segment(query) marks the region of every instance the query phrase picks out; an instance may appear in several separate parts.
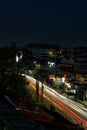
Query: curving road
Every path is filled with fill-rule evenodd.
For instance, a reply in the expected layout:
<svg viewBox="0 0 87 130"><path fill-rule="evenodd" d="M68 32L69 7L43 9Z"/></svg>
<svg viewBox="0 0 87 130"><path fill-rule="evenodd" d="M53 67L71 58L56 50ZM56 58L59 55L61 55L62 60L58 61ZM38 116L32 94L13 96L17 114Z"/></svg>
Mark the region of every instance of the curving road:
<svg viewBox="0 0 87 130"><path fill-rule="evenodd" d="M46 85L43 84L44 88L43 92L43 96L47 99L57 108L64 114L68 117L70 118L68 119L72 122L80 124L86 129L84 130L87 130L87 109L82 104L67 98L67 97L64 96L60 94L51 88ZM22 74L29 80L31 86L35 89L36 81L35 79L27 75ZM39 82L39 90L41 90L41 82Z"/></svg>

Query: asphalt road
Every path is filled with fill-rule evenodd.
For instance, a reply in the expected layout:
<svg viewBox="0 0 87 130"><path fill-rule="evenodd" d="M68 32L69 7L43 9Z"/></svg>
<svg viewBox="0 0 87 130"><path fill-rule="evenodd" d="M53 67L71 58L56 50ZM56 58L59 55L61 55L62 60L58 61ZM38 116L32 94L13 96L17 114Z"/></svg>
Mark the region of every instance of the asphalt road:
<svg viewBox="0 0 87 130"><path fill-rule="evenodd" d="M47 87L49 86L44 85L43 96L45 98L51 102L56 108L62 112L62 115L66 116L67 118L68 119L72 122L78 124L80 124L87 130L87 110L83 105L72 100L67 98L64 96L60 94L51 88ZM35 84L36 86L36 80L33 78L29 76L26 76L26 77L29 81L30 82L30 86L34 87L32 88L35 89L36 89ZM39 81L39 94L41 94L41 84Z"/></svg>

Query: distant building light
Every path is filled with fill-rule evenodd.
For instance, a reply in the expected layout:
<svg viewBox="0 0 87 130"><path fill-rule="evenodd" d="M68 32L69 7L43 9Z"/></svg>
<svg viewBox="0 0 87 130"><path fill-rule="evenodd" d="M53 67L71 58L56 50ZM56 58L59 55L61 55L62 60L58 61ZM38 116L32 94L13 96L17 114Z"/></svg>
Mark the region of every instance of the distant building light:
<svg viewBox="0 0 87 130"><path fill-rule="evenodd" d="M36 64L36 61L34 61L34 64Z"/></svg>
<svg viewBox="0 0 87 130"><path fill-rule="evenodd" d="M50 62L48 61L49 68L50 67L54 67L55 63L54 62Z"/></svg>

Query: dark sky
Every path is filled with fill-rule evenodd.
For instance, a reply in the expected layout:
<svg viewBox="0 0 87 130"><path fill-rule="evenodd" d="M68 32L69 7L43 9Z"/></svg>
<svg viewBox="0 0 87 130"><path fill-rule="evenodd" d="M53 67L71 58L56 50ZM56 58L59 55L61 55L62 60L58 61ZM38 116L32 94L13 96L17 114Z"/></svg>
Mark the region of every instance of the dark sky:
<svg viewBox="0 0 87 130"><path fill-rule="evenodd" d="M9 42L7 41L15 41L20 42L18 41L37 42L53 42L57 43L56 42L60 45L68 46L81 45L86 45L87 41L87 4L86 0L0 0L0 44Z"/></svg>

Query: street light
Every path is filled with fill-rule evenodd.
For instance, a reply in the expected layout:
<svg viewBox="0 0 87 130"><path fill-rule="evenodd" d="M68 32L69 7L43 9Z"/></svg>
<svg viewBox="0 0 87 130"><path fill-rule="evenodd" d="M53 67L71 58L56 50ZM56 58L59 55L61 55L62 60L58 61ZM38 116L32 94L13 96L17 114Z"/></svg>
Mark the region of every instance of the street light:
<svg viewBox="0 0 87 130"><path fill-rule="evenodd" d="M16 55L16 60L15 58L17 69L17 74L19 71L19 64L21 61L23 57L23 53L21 51L17 54Z"/></svg>

